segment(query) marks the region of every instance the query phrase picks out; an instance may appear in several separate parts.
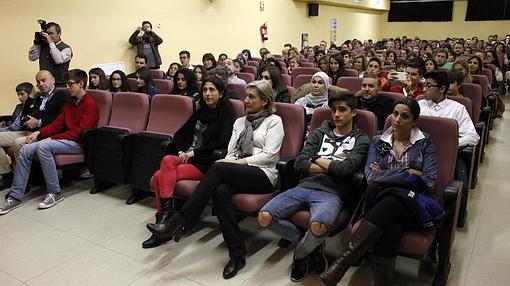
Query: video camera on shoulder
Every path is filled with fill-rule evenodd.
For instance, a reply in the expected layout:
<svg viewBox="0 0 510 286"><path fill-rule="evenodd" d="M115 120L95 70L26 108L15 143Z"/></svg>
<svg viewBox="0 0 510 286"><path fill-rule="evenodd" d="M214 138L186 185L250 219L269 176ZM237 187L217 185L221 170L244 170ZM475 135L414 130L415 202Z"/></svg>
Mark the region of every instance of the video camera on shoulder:
<svg viewBox="0 0 510 286"><path fill-rule="evenodd" d="M47 28L47 22L44 20L39 20L37 21L40 26L41 30L40 32L35 32L34 40L34 44L36 45L40 45L46 43L44 36L43 37L42 32L45 32Z"/></svg>

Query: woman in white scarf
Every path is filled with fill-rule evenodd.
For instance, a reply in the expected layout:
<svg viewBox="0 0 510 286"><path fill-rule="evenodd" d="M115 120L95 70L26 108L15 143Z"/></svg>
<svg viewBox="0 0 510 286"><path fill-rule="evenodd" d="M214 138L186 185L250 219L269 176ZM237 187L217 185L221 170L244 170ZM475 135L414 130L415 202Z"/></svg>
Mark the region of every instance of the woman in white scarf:
<svg viewBox="0 0 510 286"><path fill-rule="evenodd" d="M328 106L328 98L329 80L329 76L321 71L314 74L311 80L312 88L310 93L299 99L294 103L304 107L306 111L306 122L308 127L312 115L314 110L319 107Z"/></svg>

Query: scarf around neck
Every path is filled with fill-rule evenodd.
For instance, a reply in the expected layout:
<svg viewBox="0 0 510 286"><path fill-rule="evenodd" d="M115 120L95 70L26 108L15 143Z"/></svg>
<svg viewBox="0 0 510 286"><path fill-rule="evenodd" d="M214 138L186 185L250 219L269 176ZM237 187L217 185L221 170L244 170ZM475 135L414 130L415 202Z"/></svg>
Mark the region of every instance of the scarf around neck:
<svg viewBox="0 0 510 286"><path fill-rule="evenodd" d="M260 125L264 120L266 118L271 115L267 109L254 113L247 113L245 119L245 129L241 133L238 140L238 147L240 151L239 158L244 158L253 155L253 136L254 132Z"/></svg>

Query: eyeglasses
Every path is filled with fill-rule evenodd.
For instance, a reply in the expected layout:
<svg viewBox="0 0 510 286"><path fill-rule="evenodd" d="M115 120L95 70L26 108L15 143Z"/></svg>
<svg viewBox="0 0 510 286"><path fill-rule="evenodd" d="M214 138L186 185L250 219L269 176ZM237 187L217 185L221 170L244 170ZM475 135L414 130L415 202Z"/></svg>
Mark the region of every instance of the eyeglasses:
<svg viewBox="0 0 510 286"><path fill-rule="evenodd" d="M441 85L436 84L426 83L423 85L424 89L429 89L434 87L438 87Z"/></svg>
<svg viewBox="0 0 510 286"><path fill-rule="evenodd" d="M121 78L112 78L112 81L121 81Z"/></svg>
<svg viewBox="0 0 510 286"><path fill-rule="evenodd" d="M69 87L75 84L77 84L77 82L75 81L68 81L70 82L66 82L66 86Z"/></svg>
<svg viewBox="0 0 510 286"><path fill-rule="evenodd" d="M262 79L265 80L270 80L271 79L270 76L262 76Z"/></svg>

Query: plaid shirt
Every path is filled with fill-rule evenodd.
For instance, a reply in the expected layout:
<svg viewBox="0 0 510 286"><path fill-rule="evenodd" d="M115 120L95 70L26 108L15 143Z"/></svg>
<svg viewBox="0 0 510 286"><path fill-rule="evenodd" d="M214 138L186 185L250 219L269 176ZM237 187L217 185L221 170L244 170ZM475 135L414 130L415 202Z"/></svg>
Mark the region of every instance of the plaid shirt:
<svg viewBox="0 0 510 286"><path fill-rule="evenodd" d="M409 166L409 153L407 152L409 148L413 145L410 141L405 147L400 158L397 158L397 153L395 145L393 145L389 155L388 158L388 169L393 170L401 168L408 168Z"/></svg>

